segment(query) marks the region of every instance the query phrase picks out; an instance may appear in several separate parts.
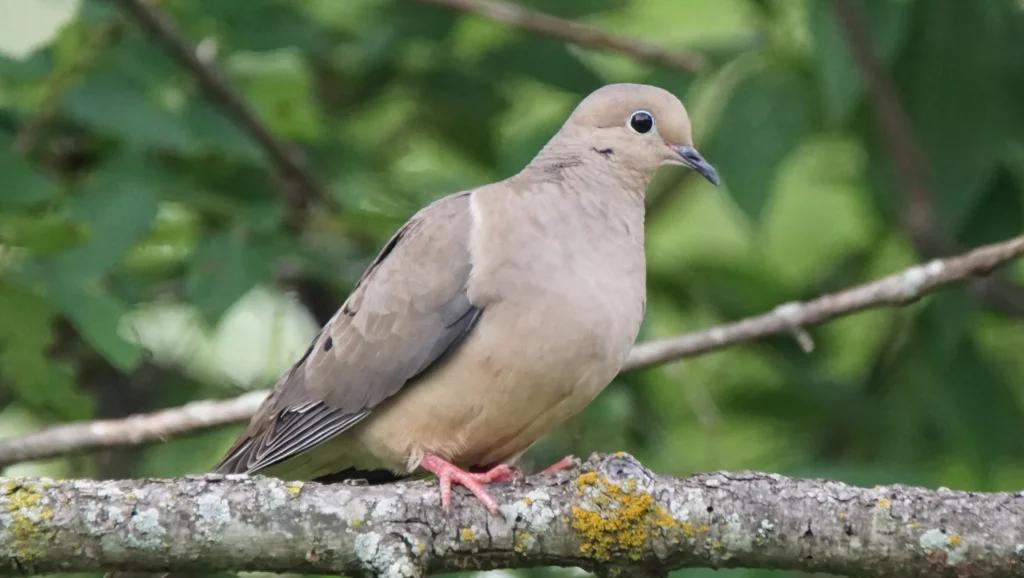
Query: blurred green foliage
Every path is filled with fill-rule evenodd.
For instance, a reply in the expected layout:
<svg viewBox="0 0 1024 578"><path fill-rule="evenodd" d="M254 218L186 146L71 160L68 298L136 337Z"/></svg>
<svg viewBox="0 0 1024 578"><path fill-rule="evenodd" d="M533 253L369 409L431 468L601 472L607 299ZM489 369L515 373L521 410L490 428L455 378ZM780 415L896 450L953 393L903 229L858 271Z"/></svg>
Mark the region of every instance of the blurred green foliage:
<svg viewBox="0 0 1024 578"><path fill-rule="evenodd" d="M698 146L724 177L723 190L667 168L651 189L648 236L650 301L641 339L667 338L885 275L922 260L903 228L904 198L830 2L811 0L523 0L524 5L671 47L700 51L711 63L697 75L638 64L625 55L580 49L485 20L405 0L175 0L162 8L217 62L271 131L301 146L341 211L303 210L259 149L154 41L118 19L109 2L70 0L5 12L7 34L0 58L0 438L67 420L115 416L268 386L302 351L385 239L417 208L444 194L508 176L529 160L583 95L605 82L630 81L658 84L680 95L692 113ZM863 312L812 330L818 347L808 356L789 338L769 339L618 379L589 409L533 448L523 464L533 469L571 453L624 450L664 473L750 468L870 484L896 482L981 490L1020 489L1024 484L1024 328L1017 316L988 308L972 293L953 288L905 309ZM940 229L965 247L1020 234L1024 223L1024 10L1017 0L867 0L863 5L874 49L890 72L924 153ZM151 447L12 466L5 473L81 476L179 475L208 469L240 430L228 429ZM12 145L56 93L56 105L27 156ZM516 576L565 576L565 571L536 570ZM736 570L727 576L767 576ZM1010 275L1024 281L1020 263Z"/></svg>

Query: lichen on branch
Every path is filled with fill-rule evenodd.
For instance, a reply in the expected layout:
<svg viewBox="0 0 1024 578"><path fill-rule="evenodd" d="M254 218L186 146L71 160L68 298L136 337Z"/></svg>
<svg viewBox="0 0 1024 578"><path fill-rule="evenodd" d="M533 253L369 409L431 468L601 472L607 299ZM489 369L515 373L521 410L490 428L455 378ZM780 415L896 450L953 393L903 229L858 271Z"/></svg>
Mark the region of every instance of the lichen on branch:
<svg viewBox="0 0 1024 578"><path fill-rule="evenodd" d="M682 567L755 567L818 571L860 576L1024 576L1024 530L1016 522L1024 517L1024 493L983 494L894 486L865 489L830 481L796 479L751 472L698 474L685 479L653 474L627 454L595 455L574 470L492 487L501 516L490 516L472 496L457 490L449 517L442 512L436 482L425 481L377 486L289 482L262 477L204 475L171 480L94 481L86 480L0 479L0 573L24 574L121 570L207 572L226 570L416 577L444 571L553 565L600 569L602 574L657 575Z"/></svg>

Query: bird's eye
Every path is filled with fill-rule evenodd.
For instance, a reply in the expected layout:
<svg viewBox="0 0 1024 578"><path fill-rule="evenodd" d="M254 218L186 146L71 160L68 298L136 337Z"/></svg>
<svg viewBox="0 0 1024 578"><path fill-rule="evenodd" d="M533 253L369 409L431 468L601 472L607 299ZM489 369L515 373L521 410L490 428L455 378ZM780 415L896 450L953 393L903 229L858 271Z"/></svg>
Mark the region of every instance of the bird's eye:
<svg viewBox="0 0 1024 578"><path fill-rule="evenodd" d="M653 117L649 112L642 110L632 113L628 124L632 130L639 134L645 134L651 131L654 126L654 121Z"/></svg>

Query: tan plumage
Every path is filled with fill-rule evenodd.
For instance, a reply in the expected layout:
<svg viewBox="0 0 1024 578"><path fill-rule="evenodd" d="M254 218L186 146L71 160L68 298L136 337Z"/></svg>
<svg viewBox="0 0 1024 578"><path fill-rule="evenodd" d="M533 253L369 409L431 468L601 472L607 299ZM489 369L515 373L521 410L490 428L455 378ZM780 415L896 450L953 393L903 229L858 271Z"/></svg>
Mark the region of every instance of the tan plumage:
<svg viewBox="0 0 1024 578"><path fill-rule="evenodd" d="M585 407L617 375L638 333L645 307L644 192L660 165L688 164L717 184L715 172L692 148L689 120L682 104L669 93L655 87L623 84L604 87L586 98L536 158L519 173L503 181L446 197L420 210L395 235L361 279L338 313L327 323L303 357L284 375L239 439L215 468L215 472L260 473L290 479L361 477L384 481L414 473L428 454L470 471L511 463L545 433ZM653 129L643 134L630 127L638 110L653 116Z"/></svg>

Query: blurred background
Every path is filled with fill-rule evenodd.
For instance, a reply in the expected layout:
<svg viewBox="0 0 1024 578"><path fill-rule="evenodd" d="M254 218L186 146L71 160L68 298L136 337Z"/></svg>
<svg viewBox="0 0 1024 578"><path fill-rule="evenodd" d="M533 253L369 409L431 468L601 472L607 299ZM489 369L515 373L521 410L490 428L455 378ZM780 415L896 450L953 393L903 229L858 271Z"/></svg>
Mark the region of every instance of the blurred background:
<svg viewBox="0 0 1024 578"><path fill-rule="evenodd" d="M0 439L66 421L115 417L268 387L300 355L386 239L419 207L445 194L510 176L532 157L586 93L607 82L653 83L678 94L692 113L697 147L723 176L721 190L679 168L663 169L648 196L649 305L640 340L664 338L738 319L879 277L936 256L1017 235L1024 229L1024 6L1019 0L874 0L838 3L810 0L519 0L519 5L701 57L698 67L643 63L623 52L582 48L462 12L411 0L172 0L158 3L204 60L216 63L268 129L301 149L334 209L313 200L301 183L281 177L258 144L236 125L159 42L101 0L0 0ZM872 485L895 482L976 490L1020 490L1024 480L1024 263L983 287L948 289L907 308L866 311L812 329L817 348L807 355L790 336L768 339L618 378L585 412L532 448L522 464L531 472L569 454L626 450L657 472L680 475L719 469L753 469ZM0 474L63 477L175 476L207 470L242 430L238 425L157 445L8 466ZM529 570L491 576L570 576L570 570ZM735 578L783 575L739 570L713 574ZM710 571L686 570L678 578L710 577Z"/></svg>

